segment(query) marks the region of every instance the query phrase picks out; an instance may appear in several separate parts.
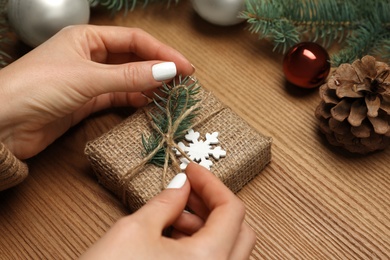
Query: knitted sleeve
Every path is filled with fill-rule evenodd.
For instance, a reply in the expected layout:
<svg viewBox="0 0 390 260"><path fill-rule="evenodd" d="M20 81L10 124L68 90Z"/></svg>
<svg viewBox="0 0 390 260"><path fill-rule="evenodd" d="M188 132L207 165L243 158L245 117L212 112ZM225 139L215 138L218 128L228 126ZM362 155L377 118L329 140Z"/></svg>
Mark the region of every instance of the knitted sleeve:
<svg viewBox="0 0 390 260"><path fill-rule="evenodd" d="M5 146L5 145L0 142L0 191L1 191L16 185L23 181L27 177L28 173L28 169L27 165L15 157Z"/></svg>

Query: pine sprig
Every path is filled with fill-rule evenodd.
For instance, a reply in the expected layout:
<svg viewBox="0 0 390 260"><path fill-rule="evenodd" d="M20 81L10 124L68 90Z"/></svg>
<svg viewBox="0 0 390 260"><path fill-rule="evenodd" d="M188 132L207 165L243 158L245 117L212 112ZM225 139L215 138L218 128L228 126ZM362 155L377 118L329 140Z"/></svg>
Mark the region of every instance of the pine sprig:
<svg viewBox="0 0 390 260"><path fill-rule="evenodd" d="M176 121L180 118L180 122L173 134L172 139L176 142L184 138L184 136L189 128L191 127L193 119L195 118L199 108L194 109L190 114L183 118L182 117L184 112L196 105L200 100L194 97L199 93L200 87L197 81L195 81L190 77L183 78L179 77L178 82L173 81L172 85L164 83L161 89L162 95L155 94L154 103L158 109L148 113L148 114L152 121L155 130L148 137L142 136L142 143L145 150L145 154L149 154L159 146L164 137L163 135L168 133L170 126L174 125ZM158 166L163 167L165 163L167 145L164 145L153 157L149 162Z"/></svg>
<svg viewBox="0 0 390 260"><path fill-rule="evenodd" d="M256 0L246 0L246 10L241 13L240 17L246 19L249 25L249 30L253 33L259 34L259 38L268 38L273 40L275 48L283 53L293 45L301 41L303 35L314 41L322 39L324 45L328 45L336 39L340 39L346 31L356 27L359 22L357 17L355 21L351 18L357 16L348 11L351 7L352 3L345 1L341 2L336 0L319 1L311 0L303 0L299 1L291 0L282 0L276 1L266 0L262 1Z"/></svg>
<svg viewBox="0 0 390 260"><path fill-rule="evenodd" d="M334 66L338 66L343 63L351 63L358 58L371 53L377 41L376 37L380 30L380 28L374 27L372 23L366 23L366 24L353 31L353 37L348 37L345 42L344 48L340 51L332 56L332 63Z"/></svg>
<svg viewBox="0 0 390 260"><path fill-rule="evenodd" d="M281 50L285 52L287 47L299 42L299 33L293 23L284 17L283 13L284 13L282 4L271 4L266 1L252 1L246 1L246 10L241 13L239 17L246 19L249 25L249 31L258 34L260 39L272 39L274 42L274 50Z"/></svg>
<svg viewBox="0 0 390 260"><path fill-rule="evenodd" d="M253 33L259 34L260 38L270 39L273 43L275 47L274 49L284 53L295 44L304 40L317 41L326 48L335 43L341 43L342 50L338 53L332 56L332 65L337 66L345 62L350 62L368 53L372 53L374 49L379 47L382 51L390 49L379 44L386 43L389 38L388 32L390 28L390 2L382 0L373 0L368 4L366 0L347 0L343 1L335 0L325 0L321 1L313 0L303 0L299 1L293 0L246 0L246 9L240 15L241 18L247 19L249 26L249 30ZM386 60L390 58L390 52L381 53L381 57Z"/></svg>

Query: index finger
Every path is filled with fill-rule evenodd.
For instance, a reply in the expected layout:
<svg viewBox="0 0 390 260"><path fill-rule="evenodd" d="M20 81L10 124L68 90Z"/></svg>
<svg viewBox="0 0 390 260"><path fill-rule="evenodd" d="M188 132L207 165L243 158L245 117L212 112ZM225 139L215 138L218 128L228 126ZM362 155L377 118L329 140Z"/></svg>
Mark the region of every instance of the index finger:
<svg viewBox="0 0 390 260"><path fill-rule="evenodd" d="M97 59L101 53L99 55L99 51L106 51L105 56L109 53L132 53L144 60L154 60L171 61L175 63L180 74L189 75L193 72L193 68L189 61L179 52L173 48L161 42L143 30L136 28L132 28L112 26L90 26L92 28L101 40L104 45L104 47L94 44L90 45L91 53L96 53L94 59Z"/></svg>
<svg viewBox="0 0 390 260"><path fill-rule="evenodd" d="M218 178L205 168L194 163L190 163L187 167L186 173L191 184L193 190L203 201L206 207L209 209L210 213L203 228L193 235L193 238L199 237L199 239L204 240L206 239L209 245L213 244L217 248L225 248L226 252L230 252L235 243L241 228L245 215L245 208L243 204Z"/></svg>

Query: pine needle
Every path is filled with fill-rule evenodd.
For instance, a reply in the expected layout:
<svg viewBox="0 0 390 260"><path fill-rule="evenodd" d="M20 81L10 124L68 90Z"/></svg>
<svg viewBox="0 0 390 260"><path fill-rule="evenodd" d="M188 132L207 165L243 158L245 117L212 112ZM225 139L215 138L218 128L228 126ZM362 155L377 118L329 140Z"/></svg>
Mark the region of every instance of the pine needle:
<svg viewBox="0 0 390 260"><path fill-rule="evenodd" d="M144 147L146 155L149 154L157 148L162 141L163 135L167 133L170 126L174 125L178 118L182 119L176 130L173 134L173 140L176 142L183 139L188 129L192 126L192 122L196 115L197 115L198 109L196 109L190 114L183 119L181 118L185 111L196 105L200 101L194 97L199 93L200 87L197 81L195 81L190 77L184 77L186 78L179 77L178 82L173 81L172 85L165 84L164 82L161 91L167 97L162 97L161 95L155 94L154 102L158 110L154 110L148 113L154 125L155 130L147 137L143 135L142 138L142 143ZM149 162L158 166L163 167L166 159L167 146L163 146ZM176 88L182 85L187 87L185 88Z"/></svg>

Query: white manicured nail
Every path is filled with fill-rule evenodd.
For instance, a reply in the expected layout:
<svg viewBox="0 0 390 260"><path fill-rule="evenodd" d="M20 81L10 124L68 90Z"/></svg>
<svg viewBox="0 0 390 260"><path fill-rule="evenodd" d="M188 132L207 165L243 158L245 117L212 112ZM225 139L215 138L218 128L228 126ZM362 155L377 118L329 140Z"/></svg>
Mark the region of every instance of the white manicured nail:
<svg viewBox="0 0 390 260"><path fill-rule="evenodd" d="M173 178L169 184L168 183L167 189L180 189L185 183L187 179L187 178L186 174L182 173L179 173Z"/></svg>
<svg viewBox="0 0 390 260"><path fill-rule="evenodd" d="M162 63L156 64L152 66L152 72L153 78L157 81L162 81L166 80L171 79L176 76L177 72L176 66L174 62L164 62Z"/></svg>

